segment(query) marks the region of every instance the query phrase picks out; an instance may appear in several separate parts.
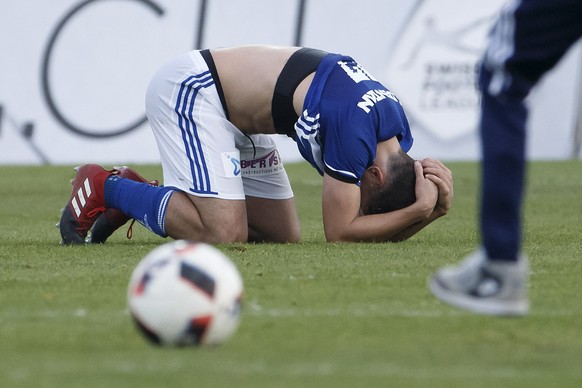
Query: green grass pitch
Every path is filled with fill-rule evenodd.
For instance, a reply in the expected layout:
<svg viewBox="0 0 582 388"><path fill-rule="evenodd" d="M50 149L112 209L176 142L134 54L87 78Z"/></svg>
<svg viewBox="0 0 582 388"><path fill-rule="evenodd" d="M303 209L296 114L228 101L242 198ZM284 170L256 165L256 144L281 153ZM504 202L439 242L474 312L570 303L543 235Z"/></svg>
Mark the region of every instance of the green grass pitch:
<svg viewBox="0 0 582 388"><path fill-rule="evenodd" d="M455 177L455 200L451 212L406 242L395 244L325 244L320 211L321 179L307 164L287 165L295 191L302 224L303 242L294 245L238 244L218 246L237 264L245 281L245 298L241 324L236 334L220 348L180 349L151 347L136 331L126 310L126 287L133 268L146 253L165 241L136 224L132 241L125 238L126 226L102 246L60 247L58 230L54 226L70 193L69 180L75 172L69 167L0 166L0 387L462 387L582 387L582 161L531 162L525 210L526 250L533 268L530 280L531 313L523 318L500 318L471 315L438 302L426 289L426 278L441 265L458 262L477 245L478 163L449 163ZM134 166L148 178L162 178L159 166Z"/></svg>

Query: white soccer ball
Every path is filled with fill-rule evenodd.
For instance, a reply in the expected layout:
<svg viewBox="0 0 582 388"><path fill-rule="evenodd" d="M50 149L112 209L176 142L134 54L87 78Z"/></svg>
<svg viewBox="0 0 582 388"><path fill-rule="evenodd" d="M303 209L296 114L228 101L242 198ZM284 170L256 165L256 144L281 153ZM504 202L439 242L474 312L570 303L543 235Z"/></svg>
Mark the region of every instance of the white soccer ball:
<svg viewBox="0 0 582 388"><path fill-rule="evenodd" d="M132 273L128 289L128 304L129 310L138 328L147 339L156 344L178 346L219 345L228 339L237 329L240 319L243 282L238 270L228 257L210 245L179 240L165 244L155 249L145 256Z"/></svg>

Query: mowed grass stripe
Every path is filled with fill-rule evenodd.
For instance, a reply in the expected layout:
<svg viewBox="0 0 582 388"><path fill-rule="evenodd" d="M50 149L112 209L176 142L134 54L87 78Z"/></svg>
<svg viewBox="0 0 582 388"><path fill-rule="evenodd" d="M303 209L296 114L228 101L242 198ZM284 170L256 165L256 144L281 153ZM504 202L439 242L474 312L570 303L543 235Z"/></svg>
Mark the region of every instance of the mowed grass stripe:
<svg viewBox="0 0 582 388"><path fill-rule="evenodd" d="M237 264L245 282L245 299L241 324L233 339L216 349L163 349L150 346L137 332L125 307L128 278L143 255L167 241L136 225L132 241L125 238L125 227L102 246L60 247L58 230L54 226L70 192L71 167L0 166L0 387L158 387L162 386L233 387L407 387L498 386L513 387L581 386L582 382L580 363L582 359L582 304L579 296L582 273L582 162L576 161L530 163L525 212L525 249L531 260L531 314L519 320L477 316L446 306L433 298L426 288L426 279L438 266L458 262L478 244L477 221L479 173L478 163L449 163L455 177L455 201L450 213L408 241L397 244L325 244L321 225L321 180L307 164L287 165L294 189L302 227L301 244L230 244L218 246ZM161 179L160 166L133 166L146 177Z"/></svg>

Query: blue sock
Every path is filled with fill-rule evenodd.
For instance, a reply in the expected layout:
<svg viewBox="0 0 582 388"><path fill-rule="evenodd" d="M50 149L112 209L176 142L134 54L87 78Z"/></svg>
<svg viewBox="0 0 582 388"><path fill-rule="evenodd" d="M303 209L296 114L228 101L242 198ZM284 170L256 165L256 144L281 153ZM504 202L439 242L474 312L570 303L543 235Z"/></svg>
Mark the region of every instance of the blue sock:
<svg viewBox="0 0 582 388"><path fill-rule="evenodd" d="M137 221L153 232L163 237L167 237L165 230L165 215L170 198L175 189L167 187L155 187L143 182L139 182L128 179L121 178L115 175L110 175L105 182L104 195L107 206L112 208L116 208Z"/></svg>

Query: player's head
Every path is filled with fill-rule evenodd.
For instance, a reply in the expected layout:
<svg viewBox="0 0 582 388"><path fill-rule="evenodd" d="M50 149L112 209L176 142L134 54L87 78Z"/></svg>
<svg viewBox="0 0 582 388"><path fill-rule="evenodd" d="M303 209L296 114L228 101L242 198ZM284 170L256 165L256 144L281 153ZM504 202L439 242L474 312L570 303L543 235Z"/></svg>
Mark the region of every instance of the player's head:
<svg viewBox="0 0 582 388"><path fill-rule="evenodd" d="M391 154L387 160L386 166L377 166L385 174L384 179L376 179L376 177L364 177L362 180L362 197L360 211L363 215L385 213L401 209L411 205L416 201L415 187L416 179L414 167L414 160L401 149L399 151ZM372 170L370 174L374 175Z"/></svg>

